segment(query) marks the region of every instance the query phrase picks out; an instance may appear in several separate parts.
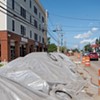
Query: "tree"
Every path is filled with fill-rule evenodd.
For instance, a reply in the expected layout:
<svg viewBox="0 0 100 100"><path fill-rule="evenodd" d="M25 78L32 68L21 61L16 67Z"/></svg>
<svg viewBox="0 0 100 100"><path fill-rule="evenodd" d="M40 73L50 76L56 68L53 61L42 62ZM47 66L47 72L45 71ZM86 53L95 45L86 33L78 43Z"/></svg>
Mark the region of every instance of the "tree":
<svg viewBox="0 0 100 100"><path fill-rule="evenodd" d="M96 39L95 44L99 45L97 44L99 44L99 39Z"/></svg>
<svg viewBox="0 0 100 100"><path fill-rule="evenodd" d="M99 45L100 43L100 36L99 38Z"/></svg>
<svg viewBox="0 0 100 100"><path fill-rule="evenodd" d="M84 46L85 51L87 51L92 52L92 48L90 44L88 44Z"/></svg>
<svg viewBox="0 0 100 100"><path fill-rule="evenodd" d="M57 51L57 47L53 42L52 44L48 44L48 52L52 52Z"/></svg>

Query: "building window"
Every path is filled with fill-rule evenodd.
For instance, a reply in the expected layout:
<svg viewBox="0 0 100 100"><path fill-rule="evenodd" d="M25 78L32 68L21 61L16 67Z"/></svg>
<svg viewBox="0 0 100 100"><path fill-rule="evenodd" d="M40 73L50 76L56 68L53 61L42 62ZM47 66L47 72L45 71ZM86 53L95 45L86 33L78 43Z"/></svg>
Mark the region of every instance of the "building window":
<svg viewBox="0 0 100 100"><path fill-rule="evenodd" d="M12 0L12 7L13 11L15 7L15 2L16 1Z"/></svg>
<svg viewBox="0 0 100 100"><path fill-rule="evenodd" d="M34 5L34 12L37 16L37 9Z"/></svg>
<svg viewBox="0 0 100 100"><path fill-rule="evenodd" d="M32 23L32 16L30 16L30 23Z"/></svg>
<svg viewBox="0 0 100 100"><path fill-rule="evenodd" d="M39 18L41 18L41 13L39 13Z"/></svg>
<svg viewBox="0 0 100 100"><path fill-rule="evenodd" d="M30 31L30 38L32 38L32 31Z"/></svg>
<svg viewBox="0 0 100 100"><path fill-rule="evenodd" d="M24 18L26 19L26 10L24 8L20 7L20 15Z"/></svg>
<svg viewBox="0 0 100 100"><path fill-rule="evenodd" d="M39 32L41 29L41 24L39 24Z"/></svg>
<svg viewBox="0 0 100 100"><path fill-rule="evenodd" d="M30 0L30 9L32 6L32 1Z"/></svg>
<svg viewBox="0 0 100 100"><path fill-rule="evenodd" d="M35 41L38 41L38 36L35 32L34 37L35 37Z"/></svg>
<svg viewBox="0 0 100 100"><path fill-rule="evenodd" d="M42 15L42 21L44 24L44 17Z"/></svg>
<svg viewBox="0 0 100 100"><path fill-rule="evenodd" d="M24 36L26 35L26 29L22 24L21 26L21 35Z"/></svg>
<svg viewBox="0 0 100 100"><path fill-rule="evenodd" d="M16 21L12 20L12 31L15 31L15 22Z"/></svg>
<svg viewBox="0 0 100 100"><path fill-rule="evenodd" d="M42 43L44 43L44 38L42 38Z"/></svg>
<svg viewBox="0 0 100 100"><path fill-rule="evenodd" d="M39 42L41 42L41 36L39 36Z"/></svg>
<svg viewBox="0 0 100 100"><path fill-rule="evenodd" d="M38 28L37 22L38 21L34 20L34 24L35 28Z"/></svg>

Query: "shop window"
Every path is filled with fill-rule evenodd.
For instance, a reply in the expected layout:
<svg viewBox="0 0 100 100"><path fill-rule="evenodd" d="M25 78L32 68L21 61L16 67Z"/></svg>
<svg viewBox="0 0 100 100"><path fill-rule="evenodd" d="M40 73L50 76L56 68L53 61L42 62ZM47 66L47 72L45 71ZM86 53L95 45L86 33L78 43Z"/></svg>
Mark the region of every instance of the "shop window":
<svg viewBox="0 0 100 100"><path fill-rule="evenodd" d="M15 59L15 46L11 46L10 48L11 52L11 58L12 60Z"/></svg>

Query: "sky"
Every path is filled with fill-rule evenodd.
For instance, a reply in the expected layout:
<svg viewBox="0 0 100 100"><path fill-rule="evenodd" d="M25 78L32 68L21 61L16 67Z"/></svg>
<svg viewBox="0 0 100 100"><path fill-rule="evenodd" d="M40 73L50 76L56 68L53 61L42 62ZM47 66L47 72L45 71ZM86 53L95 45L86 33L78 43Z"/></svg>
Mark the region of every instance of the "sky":
<svg viewBox="0 0 100 100"><path fill-rule="evenodd" d="M59 33L63 34L63 38L62 39L63 43L62 45L66 46L66 47L71 49L76 48L83 49L84 45L88 44L89 43L93 44L96 39L100 37L100 0L40 0L40 1L43 6L48 12L48 36L52 37L51 38L51 43L55 43L57 46L58 36L59 36L61 43L61 37L57 34ZM52 32L56 29L62 30L60 31Z"/></svg>

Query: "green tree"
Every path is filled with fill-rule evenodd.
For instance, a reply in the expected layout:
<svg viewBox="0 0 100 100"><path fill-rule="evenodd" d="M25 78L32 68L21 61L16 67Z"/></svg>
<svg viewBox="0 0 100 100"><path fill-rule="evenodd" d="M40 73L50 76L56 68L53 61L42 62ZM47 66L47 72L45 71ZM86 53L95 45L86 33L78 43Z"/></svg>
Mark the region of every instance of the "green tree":
<svg viewBox="0 0 100 100"><path fill-rule="evenodd" d="M99 44L99 39L96 39L95 44L99 45L97 44Z"/></svg>
<svg viewBox="0 0 100 100"><path fill-rule="evenodd" d="M84 46L85 51L93 52L92 51L92 49L90 44L88 44Z"/></svg>
<svg viewBox="0 0 100 100"><path fill-rule="evenodd" d="M57 47L53 42L52 44L48 44L48 52L52 52L57 51Z"/></svg>
<svg viewBox="0 0 100 100"><path fill-rule="evenodd" d="M100 43L100 36L99 38L99 45Z"/></svg>

